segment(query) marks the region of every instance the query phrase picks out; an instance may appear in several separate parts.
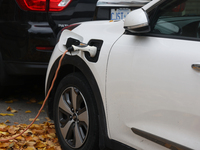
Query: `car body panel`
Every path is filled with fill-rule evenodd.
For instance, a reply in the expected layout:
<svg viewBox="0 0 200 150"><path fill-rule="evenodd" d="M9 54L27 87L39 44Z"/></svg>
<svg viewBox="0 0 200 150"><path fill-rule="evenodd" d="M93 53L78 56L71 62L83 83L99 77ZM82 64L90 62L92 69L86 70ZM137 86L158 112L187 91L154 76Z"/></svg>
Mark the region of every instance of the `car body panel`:
<svg viewBox="0 0 200 150"><path fill-rule="evenodd" d="M130 131L132 127L141 130L183 145L187 144L192 149L198 149L200 136L199 128L200 122L200 111L198 108L200 104L199 98L200 82L199 82L200 73L191 68L192 64L200 63L200 52L199 50L200 42L195 41L179 40L165 38L145 37L130 35L123 35L112 48L108 63L107 84L107 98L108 120L111 134L111 138L123 142L130 146L139 145L140 141L143 140L140 148L145 149L148 147L150 148L148 140L142 139ZM120 129L120 137L118 132ZM154 145L151 149L155 149ZM190 47L194 47L191 50Z"/></svg>
<svg viewBox="0 0 200 150"><path fill-rule="evenodd" d="M102 45L99 61L95 63L88 61L84 54L84 52L80 52L76 55L83 59L91 70L94 76L96 76L96 81L98 84L102 98L104 102L104 108L106 108L105 101L105 83L106 77L105 79L107 64L107 59L111 48L113 44L124 32L125 31L123 27L123 21L112 22L108 21L96 21L92 22L86 22L78 26L78 28L75 28L72 32L79 35L81 40L81 37L84 37L82 41L80 42L87 43L92 39L104 39L103 42L106 43ZM46 81L46 87L47 87L49 74L53 65L53 63L56 59L62 55L64 50L63 47L63 41L59 40L51 57L49 65L47 70ZM97 65L101 69L96 70ZM67 55L71 55L68 51ZM94 33L99 32L99 35ZM87 33L90 32L90 34ZM46 91L47 93L47 88Z"/></svg>

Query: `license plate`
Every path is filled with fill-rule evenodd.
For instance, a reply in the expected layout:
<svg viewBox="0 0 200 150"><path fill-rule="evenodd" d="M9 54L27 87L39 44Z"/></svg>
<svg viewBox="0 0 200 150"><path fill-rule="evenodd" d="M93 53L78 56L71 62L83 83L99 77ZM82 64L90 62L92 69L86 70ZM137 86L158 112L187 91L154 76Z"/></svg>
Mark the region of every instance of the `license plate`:
<svg viewBox="0 0 200 150"><path fill-rule="evenodd" d="M125 8L121 8L119 9L111 9L111 18L109 19L114 20L119 20L123 19L128 15L131 10L132 9Z"/></svg>

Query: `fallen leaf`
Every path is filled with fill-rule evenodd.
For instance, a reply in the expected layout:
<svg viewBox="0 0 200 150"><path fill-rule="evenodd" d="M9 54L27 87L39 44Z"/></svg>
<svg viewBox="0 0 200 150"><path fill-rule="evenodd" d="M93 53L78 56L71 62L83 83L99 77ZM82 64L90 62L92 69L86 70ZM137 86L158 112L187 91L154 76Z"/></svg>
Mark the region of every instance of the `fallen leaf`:
<svg viewBox="0 0 200 150"><path fill-rule="evenodd" d="M31 103L36 103L36 99L34 98L33 98L29 100Z"/></svg>
<svg viewBox="0 0 200 150"><path fill-rule="evenodd" d="M55 142L54 144L53 142L49 140L48 139L47 144L51 147L55 146Z"/></svg>
<svg viewBox="0 0 200 150"><path fill-rule="evenodd" d="M27 142L26 145L29 146L33 146L37 143L36 142L30 141L31 142Z"/></svg>
<svg viewBox="0 0 200 150"><path fill-rule="evenodd" d="M45 118L48 122L52 120L48 117L45 117Z"/></svg>
<svg viewBox="0 0 200 150"><path fill-rule="evenodd" d="M14 146L14 143L11 143L8 147L10 148Z"/></svg>
<svg viewBox="0 0 200 150"><path fill-rule="evenodd" d="M14 114L2 113L0 113L0 116L14 116Z"/></svg>
<svg viewBox="0 0 200 150"><path fill-rule="evenodd" d="M9 145L9 143L7 143L3 142L5 143L0 143L0 147L3 148L10 146Z"/></svg>
<svg viewBox="0 0 200 150"><path fill-rule="evenodd" d="M8 128L8 132L12 134L15 134L16 132L13 126L11 126Z"/></svg>
<svg viewBox="0 0 200 150"><path fill-rule="evenodd" d="M29 121L32 121L36 118L29 118ZM41 119L36 119L36 121L39 121Z"/></svg>
<svg viewBox="0 0 200 150"><path fill-rule="evenodd" d="M26 141L31 141L32 140L32 136L29 136L25 137ZM33 146L31 145L30 145L28 146Z"/></svg>
<svg viewBox="0 0 200 150"><path fill-rule="evenodd" d="M15 110L11 110L12 113L17 113L19 111Z"/></svg>
<svg viewBox="0 0 200 150"><path fill-rule="evenodd" d="M11 101L5 101L5 103L13 103L13 100L9 100Z"/></svg>
<svg viewBox="0 0 200 150"><path fill-rule="evenodd" d="M58 139L55 133L55 127L53 123L45 122L42 124L34 124L24 133L15 139L14 140L10 140L6 142L0 142L0 150L61 150L60 143L59 145ZM4 123L0 123L0 139L4 139L9 138L13 136L18 135L29 125L25 124L21 124L9 126Z"/></svg>
<svg viewBox="0 0 200 150"><path fill-rule="evenodd" d="M42 141L38 142L37 142L35 146L37 148L42 148L46 147L46 142L40 142Z"/></svg>
<svg viewBox="0 0 200 150"><path fill-rule="evenodd" d="M9 135L9 133L8 132L4 132L0 131L0 136L1 134L5 135Z"/></svg>
<svg viewBox="0 0 200 150"><path fill-rule="evenodd" d="M4 113L0 113L1 116L6 116L8 114Z"/></svg>
<svg viewBox="0 0 200 150"><path fill-rule="evenodd" d="M44 101L41 101L36 104L43 104Z"/></svg>
<svg viewBox="0 0 200 150"><path fill-rule="evenodd" d="M25 149L23 150L35 150L37 149L33 146L29 146Z"/></svg>
<svg viewBox="0 0 200 150"><path fill-rule="evenodd" d="M14 124L20 124L18 122L14 122Z"/></svg>
<svg viewBox="0 0 200 150"><path fill-rule="evenodd" d="M10 121L8 120L6 120L5 123L10 123Z"/></svg>
<svg viewBox="0 0 200 150"><path fill-rule="evenodd" d="M25 113L32 113L30 112L32 111L29 110L25 111Z"/></svg>
<svg viewBox="0 0 200 150"><path fill-rule="evenodd" d="M57 150L62 150L61 147L62 146L55 146L54 149Z"/></svg>
<svg viewBox="0 0 200 150"><path fill-rule="evenodd" d="M11 111L13 109L9 106L7 109L7 111Z"/></svg>

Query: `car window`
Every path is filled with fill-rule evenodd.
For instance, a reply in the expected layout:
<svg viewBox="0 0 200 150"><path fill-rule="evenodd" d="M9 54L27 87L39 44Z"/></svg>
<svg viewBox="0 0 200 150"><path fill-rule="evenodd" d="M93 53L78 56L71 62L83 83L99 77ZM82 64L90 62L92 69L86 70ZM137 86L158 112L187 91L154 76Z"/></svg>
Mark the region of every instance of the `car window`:
<svg viewBox="0 0 200 150"><path fill-rule="evenodd" d="M166 35L172 35L185 37L200 38L200 1L198 0L185 0L178 3L169 3L169 5L165 5L162 7L160 9L157 18L156 16L157 19L154 18L156 21L151 32L154 33Z"/></svg>

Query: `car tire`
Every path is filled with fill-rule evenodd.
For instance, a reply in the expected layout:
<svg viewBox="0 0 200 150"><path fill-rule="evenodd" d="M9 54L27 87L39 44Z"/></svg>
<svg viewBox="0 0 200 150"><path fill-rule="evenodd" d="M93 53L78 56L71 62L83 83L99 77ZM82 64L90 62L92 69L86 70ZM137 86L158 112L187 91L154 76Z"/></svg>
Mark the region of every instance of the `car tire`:
<svg viewBox="0 0 200 150"><path fill-rule="evenodd" d="M54 120L56 132L62 148L66 150L98 150L98 118L95 99L91 89L85 78L79 73L72 73L63 78L57 88L55 96L54 105Z"/></svg>

